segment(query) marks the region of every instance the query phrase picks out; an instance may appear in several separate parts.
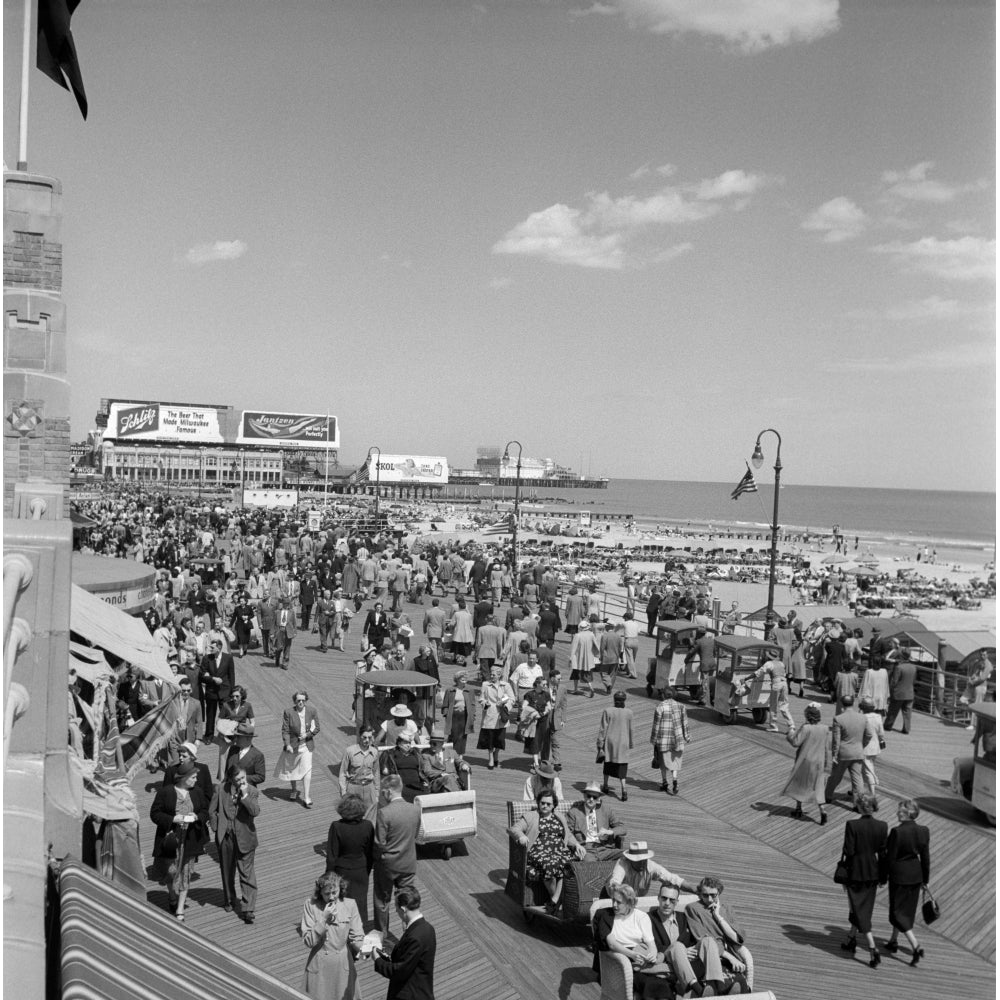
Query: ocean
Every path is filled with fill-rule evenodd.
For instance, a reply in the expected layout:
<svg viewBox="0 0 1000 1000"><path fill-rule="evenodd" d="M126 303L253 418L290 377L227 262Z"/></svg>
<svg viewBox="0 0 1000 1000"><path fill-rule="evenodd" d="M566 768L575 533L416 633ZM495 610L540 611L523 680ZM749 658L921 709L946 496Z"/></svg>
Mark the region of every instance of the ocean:
<svg viewBox="0 0 1000 1000"><path fill-rule="evenodd" d="M830 533L837 524L845 535L935 545L993 548L996 534L996 497L994 493L783 485L780 492L779 525L784 529ZM589 510L595 513L632 513L641 523L691 527L731 525L757 529L770 527L773 507L773 482L767 483L763 470L757 474L759 493L744 494L735 501L729 496L737 483L686 482L630 479L612 479L606 490L566 489L537 491L539 501L556 499L577 510ZM522 485L522 497L529 500L533 493L529 482ZM479 486L478 493L487 498L493 490ZM504 492L508 500L514 495L510 486ZM495 489L497 499L502 491Z"/></svg>

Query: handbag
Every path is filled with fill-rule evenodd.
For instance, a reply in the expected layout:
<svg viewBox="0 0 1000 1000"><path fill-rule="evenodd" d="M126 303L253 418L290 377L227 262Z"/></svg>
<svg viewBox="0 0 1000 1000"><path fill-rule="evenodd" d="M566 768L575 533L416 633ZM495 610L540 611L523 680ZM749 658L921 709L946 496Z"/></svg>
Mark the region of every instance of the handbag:
<svg viewBox="0 0 1000 1000"><path fill-rule="evenodd" d="M835 869L833 880L837 885L846 885L849 880L848 865L847 867L846 858L842 856Z"/></svg>
<svg viewBox="0 0 1000 1000"><path fill-rule="evenodd" d="M886 749L886 742L883 736L879 735L878 740L880 750Z"/></svg>
<svg viewBox="0 0 1000 1000"><path fill-rule="evenodd" d="M651 763L651 768L656 769L662 767L662 755L660 750L657 746L653 751L653 755Z"/></svg>
<svg viewBox="0 0 1000 1000"><path fill-rule="evenodd" d="M510 713L508 707L505 705L500 705L498 712L498 718L501 726L506 727L510 720Z"/></svg>
<svg viewBox="0 0 1000 1000"><path fill-rule="evenodd" d="M940 906L935 899L927 886L923 886L923 891L922 914L924 922L929 925L938 919L941 913Z"/></svg>
<svg viewBox="0 0 1000 1000"><path fill-rule="evenodd" d="M604 752L602 750L598 750L596 754L595 763L599 764L603 764L606 759Z"/></svg>

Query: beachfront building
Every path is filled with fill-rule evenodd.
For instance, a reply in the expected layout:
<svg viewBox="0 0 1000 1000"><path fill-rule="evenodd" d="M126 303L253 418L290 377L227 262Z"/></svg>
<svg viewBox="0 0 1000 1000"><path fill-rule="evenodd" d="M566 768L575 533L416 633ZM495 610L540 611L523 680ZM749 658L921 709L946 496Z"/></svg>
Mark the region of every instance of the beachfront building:
<svg viewBox="0 0 1000 1000"><path fill-rule="evenodd" d="M221 404L185 403L103 398L96 417L97 429L88 436L91 452L87 459L104 478L140 482L152 488L185 490L250 489L289 489L342 491L347 477L339 465L339 422L334 416L237 409Z"/></svg>

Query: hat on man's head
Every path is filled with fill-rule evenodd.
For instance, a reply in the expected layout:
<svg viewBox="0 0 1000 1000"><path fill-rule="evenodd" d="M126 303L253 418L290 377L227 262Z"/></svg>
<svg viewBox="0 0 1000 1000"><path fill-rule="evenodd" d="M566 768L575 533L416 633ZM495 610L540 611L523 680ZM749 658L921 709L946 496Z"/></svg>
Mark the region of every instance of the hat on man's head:
<svg viewBox="0 0 1000 1000"><path fill-rule="evenodd" d="M254 736L254 726L248 722L244 721L238 724L235 731L235 736Z"/></svg>
<svg viewBox="0 0 1000 1000"><path fill-rule="evenodd" d="M193 743L189 742L185 742L181 744L181 749L185 750L192 758L197 758L197 748Z"/></svg>
<svg viewBox="0 0 1000 1000"><path fill-rule="evenodd" d="M403 704L398 704L391 707L390 714L397 719L404 718L410 718L412 714L411 710Z"/></svg>
<svg viewBox="0 0 1000 1000"><path fill-rule="evenodd" d="M635 862L652 859L654 854L648 847L647 842L643 841L634 841L629 843L628 849L623 852L623 856L629 860Z"/></svg>
<svg viewBox="0 0 1000 1000"><path fill-rule="evenodd" d="M437 726L433 727L433 728L429 738L430 744L443 744L446 740L445 734L441 728Z"/></svg>
<svg viewBox="0 0 1000 1000"><path fill-rule="evenodd" d="M591 624L588 620L584 620L580 622L578 627L579 631L587 631L591 629Z"/></svg>
<svg viewBox="0 0 1000 1000"><path fill-rule="evenodd" d="M174 783L176 784L195 771L195 765L193 761L182 761L177 766L174 776Z"/></svg>
<svg viewBox="0 0 1000 1000"><path fill-rule="evenodd" d="M584 790L585 794L590 794L603 795L604 793L599 783L595 780L591 780L586 786Z"/></svg>
<svg viewBox="0 0 1000 1000"><path fill-rule="evenodd" d="M392 649L393 645L391 639L387 637L383 641L381 647L383 649Z"/></svg>
<svg viewBox="0 0 1000 1000"><path fill-rule="evenodd" d="M557 775L555 769L549 761L542 761L536 768L536 774L541 777L546 778L553 778Z"/></svg>

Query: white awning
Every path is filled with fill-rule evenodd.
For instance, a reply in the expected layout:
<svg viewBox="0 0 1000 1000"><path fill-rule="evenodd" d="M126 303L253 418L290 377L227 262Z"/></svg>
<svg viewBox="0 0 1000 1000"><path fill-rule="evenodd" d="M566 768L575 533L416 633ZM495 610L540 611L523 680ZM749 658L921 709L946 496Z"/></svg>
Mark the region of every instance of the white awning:
<svg viewBox="0 0 1000 1000"><path fill-rule="evenodd" d="M130 663L139 670L163 681L173 689L178 688L178 680L169 666L164 651L158 647L143 621L132 617L79 587L73 584L71 596L71 630L91 643Z"/></svg>

